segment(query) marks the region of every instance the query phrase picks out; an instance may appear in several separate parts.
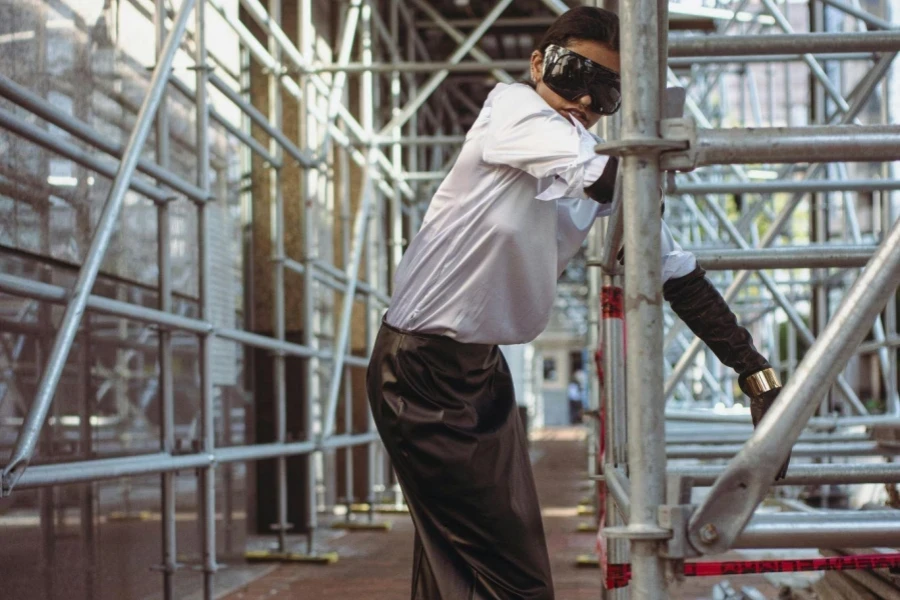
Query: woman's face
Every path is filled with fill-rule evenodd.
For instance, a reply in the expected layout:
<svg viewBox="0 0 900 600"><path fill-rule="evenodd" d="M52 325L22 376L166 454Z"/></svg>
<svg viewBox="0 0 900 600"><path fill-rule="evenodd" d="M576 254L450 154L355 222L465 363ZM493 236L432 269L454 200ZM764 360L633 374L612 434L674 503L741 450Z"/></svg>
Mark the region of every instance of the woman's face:
<svg viewBox="0 0 900 600"><path fill-rule="evenodd" d="M564 117L576 119L588 129L599 121L601 115L595 113L590 110L590 96L586 95L573 101L569 101L555 93L542 81L543 61L543 54L539 51L535 51L531 58L531 76L536 85L537 92L550 106ZM618 73L620 72L620 57L619 53L596 41L572 40L566 46L566 48L591 60L598 64Z"/></svg>

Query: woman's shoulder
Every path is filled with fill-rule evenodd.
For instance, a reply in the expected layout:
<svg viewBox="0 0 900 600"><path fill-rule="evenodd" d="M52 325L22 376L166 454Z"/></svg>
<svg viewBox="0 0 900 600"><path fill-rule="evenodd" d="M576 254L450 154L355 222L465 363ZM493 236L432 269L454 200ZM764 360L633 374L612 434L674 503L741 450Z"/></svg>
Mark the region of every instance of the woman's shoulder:
<svg viewBox="0 0 900 600"><path fill-rule="evenodd" d="M556 114L553 110L540 96L530 84L522 82L508 83L498 83L490 93L483 107L489 109L497 108L503 114L507 116L546 112Z"/></svg>
<svg viewBox="0 0 900 600"><path fill-rule="evenodd" d="M531 103L537 101L544 103L532 86L525 82L516 82L512 83L499 83L491 90L485 103L485 106L490 106L502 99L505 104L508 101Z"/></svg>

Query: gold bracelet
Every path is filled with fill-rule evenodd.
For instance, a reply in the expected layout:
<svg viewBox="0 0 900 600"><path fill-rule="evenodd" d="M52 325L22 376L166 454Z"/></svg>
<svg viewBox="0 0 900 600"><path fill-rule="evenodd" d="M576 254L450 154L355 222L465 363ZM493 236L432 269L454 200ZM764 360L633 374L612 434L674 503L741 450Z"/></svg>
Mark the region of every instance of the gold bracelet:
<svg viewBox="0 0 900 600"><path fill-rule="evenodd" d="M747 389L751 397L757 397L770 390L782 387L775 372L772 368L768 368L751 375L746 378L745 383Z"/></svg>

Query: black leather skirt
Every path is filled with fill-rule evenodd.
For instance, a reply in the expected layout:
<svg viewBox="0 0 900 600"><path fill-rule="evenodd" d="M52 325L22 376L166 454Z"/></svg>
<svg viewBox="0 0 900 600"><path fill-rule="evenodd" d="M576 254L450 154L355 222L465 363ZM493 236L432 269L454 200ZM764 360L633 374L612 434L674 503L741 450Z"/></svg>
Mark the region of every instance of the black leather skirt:
<svg viewBox="0 0 900 600"><path fill-rule="evenodd" d="M375 421L406 498L416 530L412 586L412 600L552 600L553 588L545 538L523 426L519 418L509 368L497 346L460 343L442 336L403 332L384 323L378 333L367 375L367 389Z"/></svg>

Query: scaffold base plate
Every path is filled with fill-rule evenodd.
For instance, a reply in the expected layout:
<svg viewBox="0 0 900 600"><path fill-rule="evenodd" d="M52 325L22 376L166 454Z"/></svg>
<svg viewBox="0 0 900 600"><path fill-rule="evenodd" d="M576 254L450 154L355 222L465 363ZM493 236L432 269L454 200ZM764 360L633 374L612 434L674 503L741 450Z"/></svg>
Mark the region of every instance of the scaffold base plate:
<svg viewBox="0 0 900 600"><path fill-rule="evenodd" d="M388 521L384 522L369 522L347 521L339 521L331 524L331 529L341 529L351 531L390 531L392 528L392 523Z"/></svg>
<svg viewBox="0 0 900 600"><path fill-rule="evenodd" d="M247 561L254 562L286 562L329 565L337 562L339 557L336 552L319 553L311 555L294 552L284 552L264 550L257 551L247 551L244 556Z"/></svg>
<svg viewBox="0 0 900 600"><path fill-rule="evenodd" d="M408 507L404 505L386 504L376 504L372 507L371 512L385 514L408 514ZM366 513L370 512L370 505L367 503L350 504L350 511L354 513Z"/></svg>
<svg viewBox="0 0 900 600"><path fill-rule="evenodd" d="M600 566L599 559L594 555L588 554L584 554L576 557L575 562L575 566L579 568L599 568Z"/></svg>
<svg viewBox="0 0 900 600"><path fill-rule="evenodd" d="M110 513L107 517L107 522L143 522L152 520L154 515L149 511L127 512L119 511L115 511Z"/></svg>

